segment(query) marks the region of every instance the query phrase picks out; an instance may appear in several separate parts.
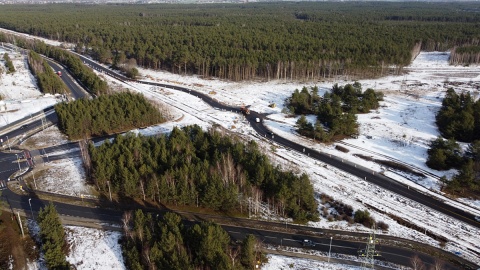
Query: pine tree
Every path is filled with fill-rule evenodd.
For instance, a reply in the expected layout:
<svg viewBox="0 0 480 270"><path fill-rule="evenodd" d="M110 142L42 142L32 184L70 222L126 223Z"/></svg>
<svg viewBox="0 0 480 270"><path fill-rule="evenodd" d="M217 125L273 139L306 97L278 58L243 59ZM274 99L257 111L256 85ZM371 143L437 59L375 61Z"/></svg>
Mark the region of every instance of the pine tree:
<svg viewBox="0 0 480 270"><path fill-rule="evenodd" d="M446 160L447 158L443 150L441 149L430 149L429 152L428 158L426 163L428 167L438 170L443 170L448 167L445 165L447 164Z"/></svg>
<svg viewBox="0 0 480 270"><path fill-rule="evenodd" d="M194 225L188 232L189 238L188 236L189 245L193 250L194 263L200 267L210 269L214 268L219 269L231 269L231 264L229 263L229 259L226 253L229 244L230 238L226 232L218 225L211 222L206 222Z"/></svg>
<svg viewBox="0 0 480 270"><path fill-rule="evenodd" d="M40 210L37 220L40 228L40 235L42 243L42 249L44 253L48 269L62 270L63 269L69 269L69 265L65 257L66 246L65 233L57 212L53 203L50 203Z"/></svg>
<svg viewBox="0 0 480 270"><path fill-rule="evenodd" d="M241 246L240 261L243 266L247 269L254 269L255 267L256 258L255 253L255 247L256 239L254 235L250 234L248 234L246 238L243 241Z"/></svg>
<svg viewBox="0 0 480 270"><path fill-rule="evenodd" d="M303 130L307 128L309 123L306 118L305 115L301 115L301 117L297 120L296 125L297 129L302 130Z"/></svg>

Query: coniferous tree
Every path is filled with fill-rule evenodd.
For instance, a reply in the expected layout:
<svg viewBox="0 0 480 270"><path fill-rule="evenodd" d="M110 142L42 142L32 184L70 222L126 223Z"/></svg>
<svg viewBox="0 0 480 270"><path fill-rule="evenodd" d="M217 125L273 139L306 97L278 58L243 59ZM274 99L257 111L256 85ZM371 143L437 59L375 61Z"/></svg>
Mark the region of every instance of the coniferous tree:
<svg viewBox="0 0 480 270"><path fill-rule="evenodd" d="M318 122L314 125L306 120L306 117L302 116L296 123L297 131L301 134L308 137L325 141L344 136L354 136L357 132L357 120L356 113L366 113L373 109L379 108L379 101L383 99L383 94L380 92L376 92L372 89L368 89L362 93L362 86L358 81L353 84L348 84L344 86L334 85L331 92L326 92L322 99L318 95L318 87L313 87L311 93L304 87L301 91L295 90L291 97L287 99L286 106L294 107L290 111L305 113L316 113Z"/></svg>
<svg viewBox="0 0 480 270"><path fill-rule="evenodd" d="M240 260L242 265L247 269L254 269L256 261L255 249L255 245L256 239L254 235L250 234L248 234L246 238L243 240L241 248Z"/></svg>
<svg viewBox="0 0 480 270"><path fill-rule="evenodd" d="M69 265L65 257L66 245L64 229L54 205L50 203L40 210L37 220L40 228L40 236L42 243L42 249L44 253L48 269L60 270L63 269L69 269Z"/></svg>
<svg viewBox="0 0 480 270"><path fill-rule="evenodd" d="M30 51L28 55L28 61L29 67L32 72L36 77L40 90L44 93L56 94L59 93L66 93L67 89L59 77L54 73L52 69L44 59L38 54L32 51Z"/></svg>
<svg viewBox="0 0 480 270"><path fill-rule="evenodd" d="M199 206L206 207L216 210L230 211L238 209L247 209L247 197L257 201L271 202L272 208L275 204L275 212L281 209L287 215L300 222L318 219L317 205L315 201L310 181L305 175L299 176L272 165L266 156L261 153L255 142L251 141L246 145L237 139L231 139L215 131L204 132L199 126L188 126L181 129L175 127L168 136L146 137L130 134L119 136L112 142L106 142L99 147L89 146L93 171L92 180L101 192L107 194L110 185L111 192L124 196L168 204Z"/></svg>
<svg viewBox="0 0 480 270"><path fill-rule="evenodd" d="M124 214L125 234L122 240L122 248L126 263L127 269L170 269L174 270L181 269L232 269L234 264L229 252L236 247L230 246L230 237L220 226L211 222L206 222L194 225L188 228L184 227L180 216L170 212L160 217L154 217L150 214L145 214L141 210L137 210L134 214L128 212ZM235 267L234 269L243 269Z"/></svg>
<svg viewBox="0 0 480 270"><path fill-rule="evenodd" d="M313 129L312 125L307 120L305 116L306 115L301 115L301 117L297 120L296 125L297 128L301 130L309 130Z"/></svg>
<svg viewBox="0 0 480 270"><path fill-rule="evenodd" d="M8 54L9 53L4 53L3 59L6 61L7 74L12 73L16 72L15 71L14 65L13 64Z"/></svg>
<svg viewBox="0 0 480 270"><path fill-rule="evenodd" d="M478 178L476 178L476 173L474 169L474 162L469 158L461 167L458 174L454 176L448 184L447 189L453 192L463 195L467 193L474 192L480 190L480 182Z"/></svg>
<svg viewBox="0 0 480 270"><path fill-rule="evenodd" d="M189 245L193 251L193 258L194 264L207 269L231 269L232 266L226 253L229 245L230 238L226 232L218 225L210 222L195 225L187 232Z"/></svg>
<svg viewBox="0 0 480 270"><path fill-rule="evenodd" d="M439 170L447 170L451 168L457 167L461 164L462 160L460 153L460 148L458 144L453 140L445 140L439 136L438 138L430 143L430 149L427 151L428 153L427 165L431 168Z"/></svg>
<svg viewBox="0 0 480 270"><path fill-rule="evenodd" d="M436 122L441 134L450 140L446 141L439 137L431 143L428 152L427 166L439 170L444 170L452 168L458 168L460 172L450 180L442 179L447 191L465 196L477 196L480 189L480 166L478 160L478 141L480 137L480 100L475 101L469 93L465 93L457 94L453 88L449 88L442 102L442 106L436 117ZM455 140L458 140L471 143L466 153L462 155L459 147Z"/></svg>
<svg viewBox="0 0 480 270"><path fill-rule="evenodd" d="M128 92L102 96L92 100L80 99L73 102L56 104L55 108L59 119L59 127L70 139L77 139L86 137L97 136L115 133L134 128L139 128L163 122L164 118L158 110L141 95Z"/></svg>
<svg viewBox="0 0 480 270"><path fill-rule="evenodd" d="M96 59L118 67L122 65L121 59L133 59L142 67L167 70L179 74L197 74L204 77L212 76L234 80L248 80L256 78L294 80L317 80L340 75L352 77L372 77L401 71L402 67L408 64L420 50L436 50L443 51L454 48L451 60L468 63L478 61L477 43L480 33L477 26L480 18L468 11L476 8L473 3L441 3L433 8L427 4L383 3L373 6L354 5L348 7L332 2L305 2L285 5L276 3L252 3L219 8L216 4L207 6L185 5L173 8L166 8L162 5L108 6L95 8L84 6L73 9L63 5L52 5L47 8L56 16L51 16L40 7L29 7L10 5L0 9L0 27L75 44L77 51L89 54ZM17 45L27 45L32 41L18 40ZM31 14L27 19L17 14ZM335 24L335 32L330 28ZM39 49L47 47L38 45Z"/></svg>
<svg viewBox="0 0 480 270"><path fill-rule="evenodd" d="M442 103L442 107L436 116L436 122L439 129L443 136L448 139L454 139L465 142L471 142L474 140L480 139L480 133L478 133L480 124L480 101L478 100L475 102L469 93L462 93L458 95L453 88L449 88Z"/></svg>

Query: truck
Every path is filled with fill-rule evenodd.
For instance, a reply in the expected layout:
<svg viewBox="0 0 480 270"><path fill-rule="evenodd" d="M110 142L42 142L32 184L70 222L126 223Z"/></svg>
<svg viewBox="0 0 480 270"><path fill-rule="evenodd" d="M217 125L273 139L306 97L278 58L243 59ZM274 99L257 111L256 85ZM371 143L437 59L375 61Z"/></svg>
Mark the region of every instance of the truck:
<svg viewBox="0 0 480 270"><path fill-rule="evenodd" d="M62 72L60 71L58 71L56 72L59 77L61 77L62 76Z"/></svg>
<svg viewBox="0 0 480 270"><path fill-rule="evenodd" d="M248 115L250 114L250 110L244 106L243 105L240 109L240 110L243 114Z"/></svg>

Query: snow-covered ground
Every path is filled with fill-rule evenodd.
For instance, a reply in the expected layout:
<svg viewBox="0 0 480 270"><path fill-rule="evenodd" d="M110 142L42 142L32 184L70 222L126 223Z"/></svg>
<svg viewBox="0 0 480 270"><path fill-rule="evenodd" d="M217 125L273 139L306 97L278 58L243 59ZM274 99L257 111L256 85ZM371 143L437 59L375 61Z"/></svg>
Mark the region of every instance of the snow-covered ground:
<svg viewBox="0 0 480 270"><path fill-rule="evenodd" d="M301 269L313 269L336 270L357 270L362 269L361 267L342 264L334 264L325 262L317 261L306 259L289 257L277 255L272 255L267 255L268 263L262 266L262 269L267 270L278 270Z"/></svg>
<svg viewBox="0 0 480 270"><path fill-rule="evenodd" d="M301 83L285 83L280 81L266 82L247 82L235 83L216 80L204 80L191 76L184 76L147 70L140 70L147 80L183 85L208 94L223 102L233 105L251 105L251 109L260 112L271 113L267 118L266 123L272 131L289 139L370 168L379 174L383 169L380 165L357 158L352 154L361 154L381 159L386 159L382 155L397 159L440 176L445 173L432 170L424 165L429 141L439 135L434 123L434 115L439 108L445 90L453 85L456 90L469 91L475 96L480 85L480 67L448 67L448 53L435 52L420 54L411 66L407 68L409 74L400 76L391 76L375 80L360 81L364 89L371 87L385 92L385 100L377 111L359 116L360 138L343 141L353 146L343 146L350 149L349 154L335 150L334 145L315 144L310 140L299 137L293 130L296 119L285 117L281 112L284 100L295 90L306 85ZM479 238L480 232L476 228L445 216L414 202L335 169L321 166L316 162L302 154L277 146L274 159L286 168L296 168L309 174L318 193L325 193L345 203L352 205L354 209L365 209L367 204L381 210L383 214L369 208L375 220L387 223L390 228L387 234L411 239L436 246L441 244L429 237L425 233L406 228L383 213L393 214L411 222L428 231L449 239L444 249L454 252L461 251L464 257L478 263L480 259L468 249L480 252ZM190 114L210 124L218 124L230 130L231 122L211 115L216 112L198 105L199 99L167 89L155 89L139 84L131 84L124 87L143 92L147 97L160 100L173 105L185 114ZM385 174L425 192L439 193L439 181L433 177L418 177L387 171ZM318 227L347 230L368 231L361 225L350 225L346 222L330 222L323 218L320 222L309 224ZM237 122L233 130L249 139L260 140L245 122ZM319 85L321 93L331 88L333 82L321 82L307 86ZM477 201L469 201L471 212L480 213ZM268 152L271 144L265 140L261 143ZM273 102L278 106L273 109L267 106ZM350 82L343 82L337 82L342 85ZM464 209L469 206L461 205Z"/></svg>
<svg viewBox="0 0 480 270"><path fill-rule="evenodd" d="M110 269L121 270L126 269L124 263L121 247L118 243L121 237L121 233L116 231L105 231L96 229L73 226L65 226L66 238L69 248L69 253L66 259L76 270L112 270ZM28 264L27 270L47 270L42 251L40 253L40 259L36 262ZM28 225L29 231L36 241L40 242L39 229L38 223L29 220Z"/></svg>
<svg viewBox="0 0 480 270"><path fill-rule="evenodd" d="M49 94L44 95L38 90L34 76L29 72L26 56L16 52L7 51L0 46L0 64L1 68L0 77L0 95L4 98L0 102L0 128L12 122L31 115L57 103L57 99L53 96ZM6 51L8 53L16 70L13 74L6 74L5 62L3 59L3 55Z"/></svg>
<svg viewBox="0 0 480 270"><path fill-rule="evenodd" d="M315 144L311 141L300 137L293 131L296 118L288 118L281 114L283 102L295 89L299 89L305 85L301 83L267 82L247 82L235 83L216 80L204 80L191 76L184 76L148 70L140 70L146 80L183 85L208 94L223 102L233 105L251 105L251 109L261 112L271 113L265 122L273 132L289 139L370 168L377 173L383 170L380 165L357 158L352 154L361 154L381 159L385 156L397 159L440 176L445 173L432 170L424 165L429 141L439 135L434 123L434 115L440 106L444 91L453 84L458 89L476 94L480 83L480 67L451 67L447 65L448 53L433 52L420 54L411 66L407 68L409 74L401 76L391 76L375 80L360 81L364 88L372 87L385 93L385 100L377 111L359 116L360 138L343 141L353 146L343 146L351 149L348 154L335 150L334 145ZM479 237L480 233L476 228L445 216L421 205L328 166L324 167L302 154L277 146L276 153L271 153L272 158L285 168L293 168L310 175L315 189L318 193L325 193L357 209L366 209L366 204L382 210L383 214L371 209L372 216L378 221L383 221L389 225L389 232L378 232L440 246L439 242L426 235L425 230L450 239L444 249L454 252L462 251L463 256L478 263L478 256L467 249L480 253ZM132 83L122 87L141 92L148 98L170 104L183 113L184 117L190 115L192 119L182 119L177 124L185 124L203 122L205 127L217 124L236 132L248 139L255 139L269 152L271 148L268 140L258 138L248 124L237 114L215 110L202 103L200 99L172 90ZM385 174L425 192L439 193L439 181L433 177L418 177L387 171ZM360 231L368 231L361 225L350 225L344 221L330 222L323 218L320 222L309 224L312 226L325 228ZM421 232L406 228L383 213L391 214L401 217L423 228ZM331 88L333 82L323 82L306 86L318 85L322 92ZM470 201L471 208L477 206L479 201ZM273 109L267 106L273 102L278 106ZM342 85L350 82L337 82ZM480 212L476 209L470 209L474 212Z"/></svg>
<svg viewBox="0 0 480 270"><path fill-rule="evenodd" d="M185 86L208 94L223 102L233 105L251 105L252 110L271 114L265 122L274 133L303 144L370 168L377 173L382 170L380 165L357 158L354 153L381 159L394 158L439 176L446 173L432 170L425 166L426 154L429 141L439 135L434 123L434 116L441 104L441 100L447 87L471 92L474 97L478 96L480 85L480 66L458 67L447 65L448 53L440 52L422 53L407 69L408 75L390 76L374 80L360 80L364 89L371 87L384 92L385 98L380 109L368 114L359 115L360 135L357 139L350 139L337 143L350 150L347 154L336 150L334 145L313 144L311 140L299 137L293 130L296 118L287 118L281 113L284 101L296 89L318 85L321 94L331 88L334 82L342 85L352 82L339 81L333 82L293 83L281 81L236 83L217 80L207 80L192 76L182 76L163 72L140 69L143 79ZM444 249L452 252L461 251L463 257L480 264L480 230L443 215L416 203L338 170L322 165L305 155L277 146L273 147L267 139L258 137L241 115L211 108L199 99L190 95L172 90L135 83L122 84L107 77L110 84L142 93L149 99L173 106L171 121L164 124L135 132L151 135L170 131L172 127L197 124L205 128L217 124L246 138L257 140L274 161L286 168L308 173L317 193L324 193L357 209L366 209L366 203L382 211L369 210L376 220L386 222L389 226L388 232L378 232L410 239L436 246L441 244L423 233L403 227L383 213L389 213L403 218L424 229L449 239ZM415 177L388 171L387 175L414 187L440 196L438 180L434 177ZM49 164L50 167L72 167L67 176L72 181L68 184L74 186L75 181L84 185L81 163L71 159L68 163ZM363 226L350 225L344 221L329 221L323 219L319 222L309 224L316 227L358 231L368 231ZM473 213L480 214L480 202L470 200L463 200L467 204L460 207L470 208ZM43 188L55 190L57 180ZM276 108L267 107L271 103L276 103ZM19 111L27 109L22 107Z"/></svg>
<svg viewBox="0 0 480 270"><path fill-rule="evenodd" d="M52 126L47 128L43 131L35 134L30 137L21 144L26 147L31 147L35 149L61 145L69 142L68 141L67 136L60 132L57 126Z"/></svg>
<svg viewBox="0 0 480 270"><path fill-rule="evenodd" d="M430 169L425 164L429 142L437 137L439 133L434 121L435 114L439 110L444 93L449 86L459 91L468 91L476 98L480 92L480 66L448 66L449 53L443 52L421 52L410 67L406 68L407 74L399 76L390 76L373 80L364 80L360 81L364 89L371 88L385 93L385 99L381 104L381 108L371 113L358 115L360 136L356 139L347 139L341 142L350 151L347 155L335 150L335 145L314 144L298 137L296 133L292 132L297 118L288 118L280 112L284 106L285 99L289 97L295 89L300 89L304 86L310 87L315 85L319 87L321 95L332 87L335 82L341 85L352 82L342 81L307 83L289 83L281 81L261 82L247 82L235 83L216 80L205 80L192 76L173 75L168 73L148 70L141 70L145 80L151 80L160 82L181 84L202 92L207 93L219 100L232 105L251 105L251 110L268 113L267 119L273 121L266 121L267 125L276 133L333 155L340 155L346 159L351 160L373 169L382 170L377 164L356 158L353 154L360 154L380 159L393 158L409 164L438 176L417 177L409 176L410 179L428 189L439 192L440 188L438 177L445 175L451 176L455 171L440 172ZM462 200L466 203L480 210L480 202L476 201ZM267 106L271 103L276 103L277 107L273 109Z"/></svg>
<svg viewBox="0 0 480 270"><path fill-rule="evenodd" d="M118 242L121 237L121 232L106 231L95 229L71 226L66 226L67 237L67 241L70 247L70 253L66 260L78 270L111 270L109 269L121 270L126 269L124 263L120 244Z"/></svg>
<svg viewBox="0 0 480 270"><path fill-rule="evenodd" d="M13 31L6 29L0 28L0 32L6 33L7 34L11 34L22 37L28 39L33 39L40 40L47 44L55 46L59 46L63 45L65 47L71 48L75 45L72 44L59 42L59 41L52 40L26 34Z"/></svg>
<svg viewBox="0 0 480 270"><path fill-rule="evenodd" d="M82 166L82 161L80 157L75 157L73 158L68 158L60 160L51 161L40 165L35 169L36 173L36 181L38 189L49 192L60 193L66 195L79 197L88 195L92 193L91 189L93 188L85 183L85 180L79 182L78 179L86 179L84 170Z"/></svg>

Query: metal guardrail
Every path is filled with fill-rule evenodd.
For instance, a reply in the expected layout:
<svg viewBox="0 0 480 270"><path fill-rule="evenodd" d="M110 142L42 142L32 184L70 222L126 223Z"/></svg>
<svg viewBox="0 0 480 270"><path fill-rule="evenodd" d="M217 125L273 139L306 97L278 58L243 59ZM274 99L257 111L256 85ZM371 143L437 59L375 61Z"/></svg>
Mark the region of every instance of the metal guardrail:
<svg viewBox="0 0 480 270"><path fill-rule="evenodd" d="M51 58L49 58L43 55L40 56L48 62L51 62L59 66L70 75L70 76L73 80L75 82L86 92L92 97L95 97L95 94L78 79L78 76L73 76L73 73L70 68L56 60ZM81 61L83 60L81 59L80 59Z"/></svg>
<svg viewBox="0 0 480 270"><path fill-rule="evenodd" d="M36 118L39 116L43 115L54 108L54 106L50 106L41 111L30 115L21 119L11 122L8 124L2 127L0 131L0 136L8 132L8 130L12 128L21 124L24 124L29 123L33 120L37 120Z"/></svg>
<svg viewBox="0 0 480 270"><path fill-rule="evenodd" d="M44 125L28 131L22 135L14 136L16 137L9 138L9 142L7 143L4 142L0 147L0 150L10 149L14 148L13 149L18 149L18 147L16 148L15 147L18 143L19 144L23 143L26 139L39 132L53 125L54 125L54 123L48 120L47 120Z"/></svg>

